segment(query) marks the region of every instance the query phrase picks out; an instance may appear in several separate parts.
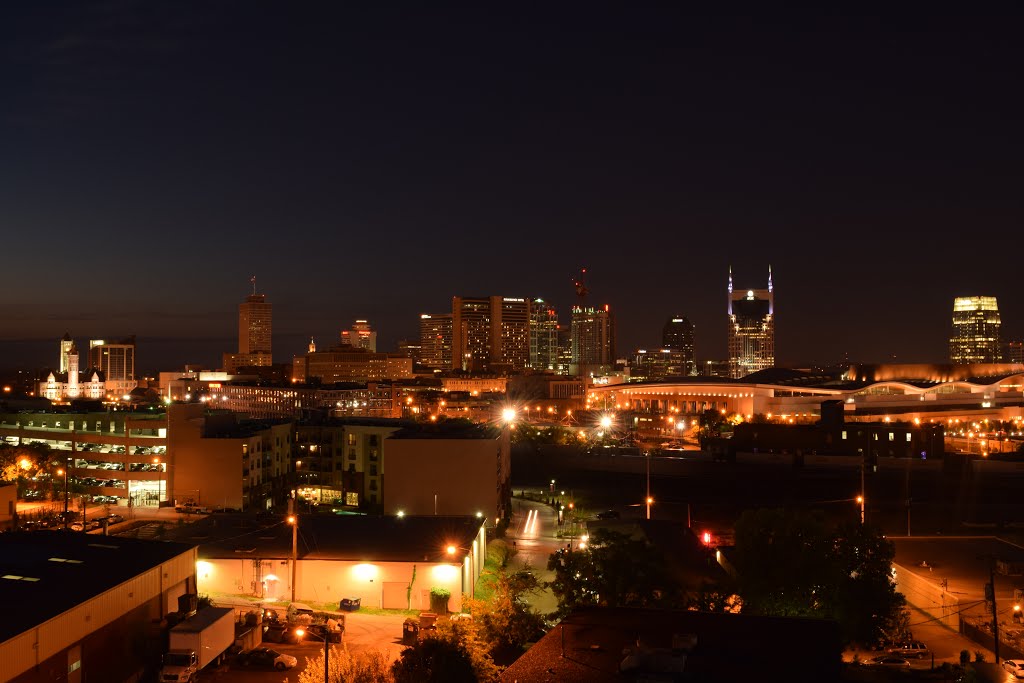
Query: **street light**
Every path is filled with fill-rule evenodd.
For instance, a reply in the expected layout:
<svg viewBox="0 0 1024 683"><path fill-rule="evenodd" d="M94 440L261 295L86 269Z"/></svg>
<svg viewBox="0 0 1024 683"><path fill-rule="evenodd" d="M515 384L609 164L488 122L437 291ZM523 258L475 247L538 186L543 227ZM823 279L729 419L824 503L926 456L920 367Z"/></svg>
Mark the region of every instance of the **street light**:
<svg viewBox="0 0 1024 683"><path fill-rule="evenodd" d="M163 468L159 466L161 465L161 461L159 457L154 457L152 462L158 466L158 471L161 473L158 479L158 510L162 499L162 490L163 472Z"/></svg>
<svg viewBox="0 0 1024 683"><path fill-rule="evenodd" d="M297 565L297 536L298 518L296 514L292 514L287 517L287 521L292 527L292 541L291 572L291 601L295 602L296 563Z"/></svg>

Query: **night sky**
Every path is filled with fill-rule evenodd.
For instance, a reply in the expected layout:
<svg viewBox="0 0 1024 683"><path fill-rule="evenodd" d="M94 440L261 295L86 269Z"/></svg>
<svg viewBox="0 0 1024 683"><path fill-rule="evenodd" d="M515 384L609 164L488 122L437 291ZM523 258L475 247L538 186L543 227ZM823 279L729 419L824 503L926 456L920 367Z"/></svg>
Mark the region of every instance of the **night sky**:
<svg viewBox="0 0 1024 683"><path fill-rule="evenodd" d="M1021 15L706 15L652 5L419 6L388 3L134 2L7 2L0 12L0 254L0 365L54 365L59 338L138 336L138 371L155 372L198 362L217 367L222 352L236 350L237 306L250 291L251 275L274 306L274 360L288 362L313 337L325 347L357 318L367 318L379 332L379 350L418 334L418 314L449 311L452 295L541 296L555 303L567 325L575 274L586 266L591 305L609 304L618 317L618 353L657 345L665 318L684 313L696 326L698 359L726 358L726 279L731 264L737 288L764 288L770 263L775 278L777 361L944 362L954 295L998 296L1005 338L1022 338L1022 61Z"/></svg>

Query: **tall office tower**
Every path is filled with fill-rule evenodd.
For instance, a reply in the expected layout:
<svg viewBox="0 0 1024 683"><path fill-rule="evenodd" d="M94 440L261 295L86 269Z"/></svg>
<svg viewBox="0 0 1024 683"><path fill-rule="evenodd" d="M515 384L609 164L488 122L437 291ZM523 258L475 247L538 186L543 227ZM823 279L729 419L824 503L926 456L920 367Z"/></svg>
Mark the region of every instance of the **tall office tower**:
<svg viewBox="0 0 1024 683"><path fill-rule="evenodd" d="M69 372L69 354L75 345L68 332L66 333L60 342L60 352L59 373L65 373Z"/></svg>
<svg viewBox="0 0 1024 683"><path fill-rule="evenodd" d="M956 297L954 301L950 345L950 362L958 364L985 363L996 363L1001 361L1000 332L1001 322L996 298L985 296L971 296L969 297Z"/></svg>
<svg viewBox="0 0 1024 683"><path fill-rule="evenodd" d="M694 334L694 325L684 316L671 317L664 326L662 336L662 348L679 352L680 361L683 375L696 375L696 369Z"/></svg>
<svg viewBox="0 0 1024 683"><path fill-rule="evenodd" d="M553 306L540 298L535 298L531 301L529 338L530 342L529 367L536 370L549 371L557 371L559 363L559 328L557 312Z"/></svg>
<svg viewBox="0 0 1024 683"><path fill-rule="evenodd" d="M266 294L254 294L247 296L246 301L239 305L239 334L238 351L239 355L266 356L266 362L250 363L254 365L271 365L270 359L272 355L272 304L266 302Z"/></svg>
<svg viewBox="0 0 1024 683"><path fill-rule="evenodd" d="M453 321L451 312L442 314L420 314L420 325L421 365L437 369L449 369L453 367L452 349L453 337Z"/></svg>
<svg viewBox="0 0 1024 683"><path fill-rule="evenodd" d="M452 368L473 372L486 371L514 371L524 369L529 362L530 303L528 299L522 298L497 296L483 297L461 297L455 296L452 305Z"/></svg>
<svg viewBox="0 0 1024 683"><path fill-rule="evenodd" d="M1018 341L1010 341L1006 343L1006 347L1004 355L1005 361L1009 363L1020 363L1024 364L1024 341Z"/></svg>
<svg viewBox="0 0 1024 683"><path fill-rule="evenodd" d="M603 308L583 307L577 305L572 308L570 333L571 337L572 363L569 374L590 376L609 372L615 362L615 331L614 318L607 304Z"/></svg>
<svg viewBox="0 0 1024 683"><path fill-rule="evenodd" d="M106 382L134 382L135 356L135 335L124 339L115 341L99 340L90 340L89 355L90 367L102 371Z"/></svg>
<svg viewBox="0 0 1024 683"><path fill-rule="evenodd" d="M767 289L750 289L743 291L734 292L731 266L729 270L728 289L728 312L729 322L728 339L729 377L740 378L763 369L773 367L775 363L774 340L773 286L771 269L769 265Z"/></svg>
<svg viewBox="0 0 1024 683"><path fill-rule="evenodd" d="M356 320L351 330L341 331L341 343L350 345L356 348L361 348L366 349L372 352L376 352L377 348L377 333L366 320Z"/></svg>

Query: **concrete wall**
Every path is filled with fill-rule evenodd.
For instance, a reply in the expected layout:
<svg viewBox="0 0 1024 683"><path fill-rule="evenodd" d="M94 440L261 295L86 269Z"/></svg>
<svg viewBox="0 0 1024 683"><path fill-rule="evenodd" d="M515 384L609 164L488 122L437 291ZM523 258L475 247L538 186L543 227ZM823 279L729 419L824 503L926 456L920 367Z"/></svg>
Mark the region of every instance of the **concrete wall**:
<svg viewBox="0 0 1024 683"><path fill-rule="evenodd" d="M955 631L960 633L960 624L961 610L958 598L942 588L931 574L918 574L919 569L893 564L896 574L896 589L905 596L909 604L921 610Z"/></svg>

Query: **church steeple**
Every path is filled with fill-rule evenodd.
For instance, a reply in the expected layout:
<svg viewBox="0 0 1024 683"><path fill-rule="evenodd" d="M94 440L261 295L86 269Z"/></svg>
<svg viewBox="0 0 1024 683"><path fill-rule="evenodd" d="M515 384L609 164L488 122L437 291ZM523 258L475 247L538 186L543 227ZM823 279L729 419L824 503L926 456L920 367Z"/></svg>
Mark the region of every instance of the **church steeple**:
<svg viewBox="0 0 1024 683"><path fill-rule="evenodd" d="M311 353L315 353L316 351L316 345L313 337L311 335L310 341L308 347L308 352Z"/></svg>

